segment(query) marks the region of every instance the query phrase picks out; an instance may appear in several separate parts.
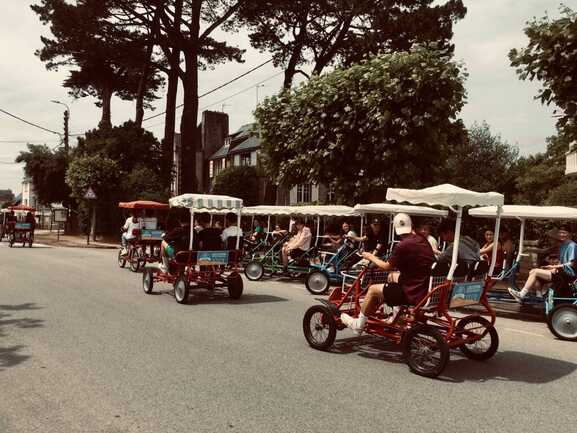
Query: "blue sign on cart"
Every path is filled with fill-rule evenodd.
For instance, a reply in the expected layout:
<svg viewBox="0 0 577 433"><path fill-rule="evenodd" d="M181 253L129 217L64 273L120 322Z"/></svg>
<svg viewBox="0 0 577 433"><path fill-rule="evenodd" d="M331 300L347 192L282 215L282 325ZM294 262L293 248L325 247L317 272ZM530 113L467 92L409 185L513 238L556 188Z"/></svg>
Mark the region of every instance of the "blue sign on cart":
<svg viewBox="0 0 577 433"><path fill-rule="evenodd" d="M140 233L141 240L146 240L150 241L157 240L162 240L163 231L161 230L142 229Z"/></svg>
<svg viewBox="0 0 577 433"><path fill-rule="evenodd" d="M478 304L484 289L484 281L475 281L471 282L457 283L453 285L450 308L460 307L469 305Z"/></svg>
<svg viewBox="0 0 577 433"><path fill-rule="evenodd" d="M202 265L224 265L228 264L229 259L229 255L228 251L198 251L197 260L197 264Z"/></svg>

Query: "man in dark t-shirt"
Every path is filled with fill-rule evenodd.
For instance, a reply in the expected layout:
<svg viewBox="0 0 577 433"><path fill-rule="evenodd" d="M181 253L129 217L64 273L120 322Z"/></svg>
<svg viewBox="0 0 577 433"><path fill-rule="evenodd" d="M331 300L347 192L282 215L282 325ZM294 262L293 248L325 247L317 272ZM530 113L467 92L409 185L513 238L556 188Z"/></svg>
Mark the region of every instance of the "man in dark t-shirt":
<svg viewBox="0 0 577 433"><path fill-rule="evenodd" d="M382 226L381 222L377 217L371 221L369 229L366 231L366 235L361 237L353 236L349 236L349 238L356 242L362 242L364 251L368 252L381 257L386 251L387 241L388 243L386 230Z"/></svg>
<svg viewBox="0 0 577 433"><path fill-rule="evenodd" d="M406 214L400 213L395 216L393 223L396 234L402 238L396 246L388 261L383 261L371 253L363 252L363 257L374 263L383 270L388 271L398 270L399 273L389 273L389 283L371 285L367 292L358 318L354 318L344 312L341 316L341 321L356 333L361 334L366 323L367 317L373 314L379 306L384 302L391 306L417 304L427 295L432 264L436 261L433 252L428 240L420 235L412 232L412 225L410 217Z"/></svg>
<svg viewBox="0 0 577 433"><path fill-rule="evenodd" d="M199 225L203 228L195 235L194 242L194 250L213 251L223 250L223 243L221 237L222 230L210 226L210 214L204 213L199 215L198 219Z"/></svg>

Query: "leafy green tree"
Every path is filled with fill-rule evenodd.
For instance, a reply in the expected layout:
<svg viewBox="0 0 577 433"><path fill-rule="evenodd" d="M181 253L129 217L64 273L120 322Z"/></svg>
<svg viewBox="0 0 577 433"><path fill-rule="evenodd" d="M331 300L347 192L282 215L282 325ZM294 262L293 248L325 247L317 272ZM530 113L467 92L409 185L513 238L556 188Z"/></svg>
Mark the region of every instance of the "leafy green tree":
<svg viewBox="0 0 577 433"><path fill-rule="evenodd" d="M45 145L27 144L27 151L23 151L16 157L16 162L25 164L24 169L27 176L31 178L34 185L38 201L43 204L48 205L53 202L67 202L70 195L70 189L65 182L65 175L68 165L68 156L62 147L54 150Z"/></svg>
<svg viewBox="0 0 577 433"><path fill-rule="evenodd" d="M245 206L252 206L258 204L258 193L259 189L258 180L258 176L256 168L251 166L235 166L224 169L215 178L212 187L212 193L217 194L228 195L233 197L242 198Z"/></svg>
<svg viewBox="0 0 577 433"><path fill-rule="evenodd" d="M84 137L78 140L78 146L74 151L73 156L96 155L101 155L114 160L118 167L120 175L119 181L116 187L116 196L122 201L154 196L165 201L168 197L171 177L169 171L165 170L162 164L161 145L152 133L139 127L131 120L122 125L111 128L101 128L90 131Z"/></svg>
<svg viewBox="0 0 577 433"><path fill-rule="evenodd" d="M263 161L271 178L278 183L290 186L305 182L333 184L338 198L353 202L369 198L375 194L383 198L386 186L416 187L427 185L441 177L443 163L450 153L459 151L466 138L465 128L457 116L464 103L465 91L463 83L465 78L458 65L441 52L417 46L408 52L385 53L347 69L340 69L312 80L298 88L266 100L256 111L264 154Z"/></svg>
<svg viewBox="0 0 577 433"><path fill-rule="evenodd" d="M282 64L285 69L284 89L290 88L295 75L300 73L308 77L301 67L311 62L313 74L319 74L330 64L349 65L384 50L407 50L416 43L425 44L432 43L451 51L452 24L466 15L466 9L461 0L449 0L439 4L433 0L325 0L321 1L305 0L261 0L243 2L239 10L238 19L249 28L251 43L258 50L271 52L277 66Z"/></svg>
<svg viewBox="0 0 577 433"><path fill-rule="evenodd" d="M76 157L71 161L66 174L66 183L70 188L72 196L79 200L83 200L88 188L92 188L101 202L111 197L117 189L118 182L120 178L120 168L118 163L107 156L97 154L95 155L84 155Z"/></svg>
<svg viewBox="0 0 577 433"><path fill-rule="evenodd" d="M492 133L487 123L473 125L468 131L468 138L462 148L451 154L444 165L445 181L466 188L479 191L495 191L504 193L509 201L516 191L515 183L517 174L517 164L519 157L518 148L510 145L499 136Z"/></svg>
<svg viewBox="0 0 577 433"><path fill-rule="evenodd" d="M535 97L545 104L555 103L563 112L558 121L558 127L561 132L568 135L571 140L577 140L577 13L566 7L561 7L561 18L552 21L548 16L527 23L525 33L529 39L528 46L520 50L512 49L509 54L511 65L515 67L520 80L539 80L543 86Z"/></svg>
<svg viewBox="0 0 577 433"><path fill-rule="evenodd" d="M11 204L14 200L15 198L13 192L9 189L7 190L0 190L0 208L6 207Z"/></svg>
<svg viewBox="0 0 577 433"><path fill-rule="evenodd" d="M569 202L564 202L564 195L563 191L567 191L566 186L574 182L564 175L565 165L565 154L569 145L569 139L564 134L547 138L547 148L546 152L523 158L519 161L519 175L516 181L516 186L518 193L514 201L514 203L540 205L550 204L559 205L569 205Z"/></svg>
<svg viewBox="0 0 577 433"><path fill-rule="evenodd" d="M125 100L141 99L148 102L155 98L155 93L163 82L156 70L144 73L144 83L139 79L143 77L143 65L149 65L151 53L147 49L147 36L135 31L130 31L116 22L111 10L117 0L79 0L74 3L69 3L64 0L40 0L40 3L30 6L44 25L49 24L53 38L41 36L43 47L35 53L46 63L47 70L57 70L63 66L72 68L68 77L64 82L64 87L70 88L70 95L76 98L90 96L97 98L96 106L102 107L102 117L99 125L111 127L111 101L113 94Z"/></svg>

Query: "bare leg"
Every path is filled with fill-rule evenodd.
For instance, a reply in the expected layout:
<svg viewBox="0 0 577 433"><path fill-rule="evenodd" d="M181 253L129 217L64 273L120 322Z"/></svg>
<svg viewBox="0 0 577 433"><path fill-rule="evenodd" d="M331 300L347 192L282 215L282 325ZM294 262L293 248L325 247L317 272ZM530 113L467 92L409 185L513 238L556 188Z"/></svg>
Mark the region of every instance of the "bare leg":
<svg viewBox="0 0 577 433"><path fill-rule="evenodd" d="M288 249L285 245L282 250L282 262L284 267L286 268L288 266L289 254Z"/></svg>
<svg viewBox="0 0 577 433"><path fill-rule="evenodd" d="M368 315L374 314L378 307L382 304L384 300L383 295L383 284L377 284L375 285L371 285L368 290L366 295L362 306L361 311L365 316L370 316Z"/></svg>
<svg viewBox="0 0 577 433"><path fill-rule="evenodd" d="M548 270L537 268L530 270L529 276L523 288L520 293L521 297L526 296L531 290L540 289L543 283L552 281L552 272Z"/></svg>

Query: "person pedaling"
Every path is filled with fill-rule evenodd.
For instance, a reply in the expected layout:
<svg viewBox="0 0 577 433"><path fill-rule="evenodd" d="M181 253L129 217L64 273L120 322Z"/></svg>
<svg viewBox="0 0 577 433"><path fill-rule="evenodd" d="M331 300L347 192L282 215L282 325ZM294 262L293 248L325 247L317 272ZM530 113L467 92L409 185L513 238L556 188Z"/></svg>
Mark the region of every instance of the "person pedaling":
<svg viewBox="0 0 577 433"><path fill-rule="evenodd" d="M311 230L306 226L304 220L300 217L296 217L294 221L297 231L294 237L284 244L282 250L283 273L288 274L288 269L289 257L293 260L297 260L303 256L310 248L312 236Z"/></svg>
<svg viewBox="0 0 577 433"><path fill-rule="evenodd" d="M141 225L141 221L139 211L133 208L130 213L130 217L128 217L125 223L121 229L122 231L121 240L122 250L122 254L125 255L128 253L128 243L137 237L134 231L138 231L142 228Z"/></svg>
<svg viewBox="0 0 577 433"><path fill-rule="evenodd" d="M365 296L359 317L355 318L345 313L341 314L341 321L358 335L362 333L368 317L375 313L378 308L383 302L392 307L403 305L415 305L427 295L432 264L436 261L431 246L425 237L412 231L412 221L408 214L400 213L394 217L393 224L395 232L401 239L394 249L392 254L386 262L370 252L362 252L363 257L385 271L399 270L398 274L391 272L387 283L371 285Z"/></svg>
<svg viewBox="0 0 577 433"><path fill-rule="evenodd" d="M178 225L163 235L163 240L161 244L161 261L160 268L164 273L169 273L170 260L176 257L176 254L180 251L184 251L188 250L190 241L190 223L188 215L184 213L179 216Z"/></svg>
<svg viewBox="0 0 577 433"><path fill-rule="evenodd" d="M555 243L554 247L559 249L559 263L555 264L550 264L543 267L532 269L529 273L528 279L522 289L518 291L510 287L508 290L511 295L517 302L522 303L529 293L534 292L538 297L542 297L546 291L546 287L552 284L556 287L563 287L573 280L577 277L576 267L577 263L577 243L571 240L569 229L565 226L561 226L557 231L549 233L549 238Z"/></svg>

